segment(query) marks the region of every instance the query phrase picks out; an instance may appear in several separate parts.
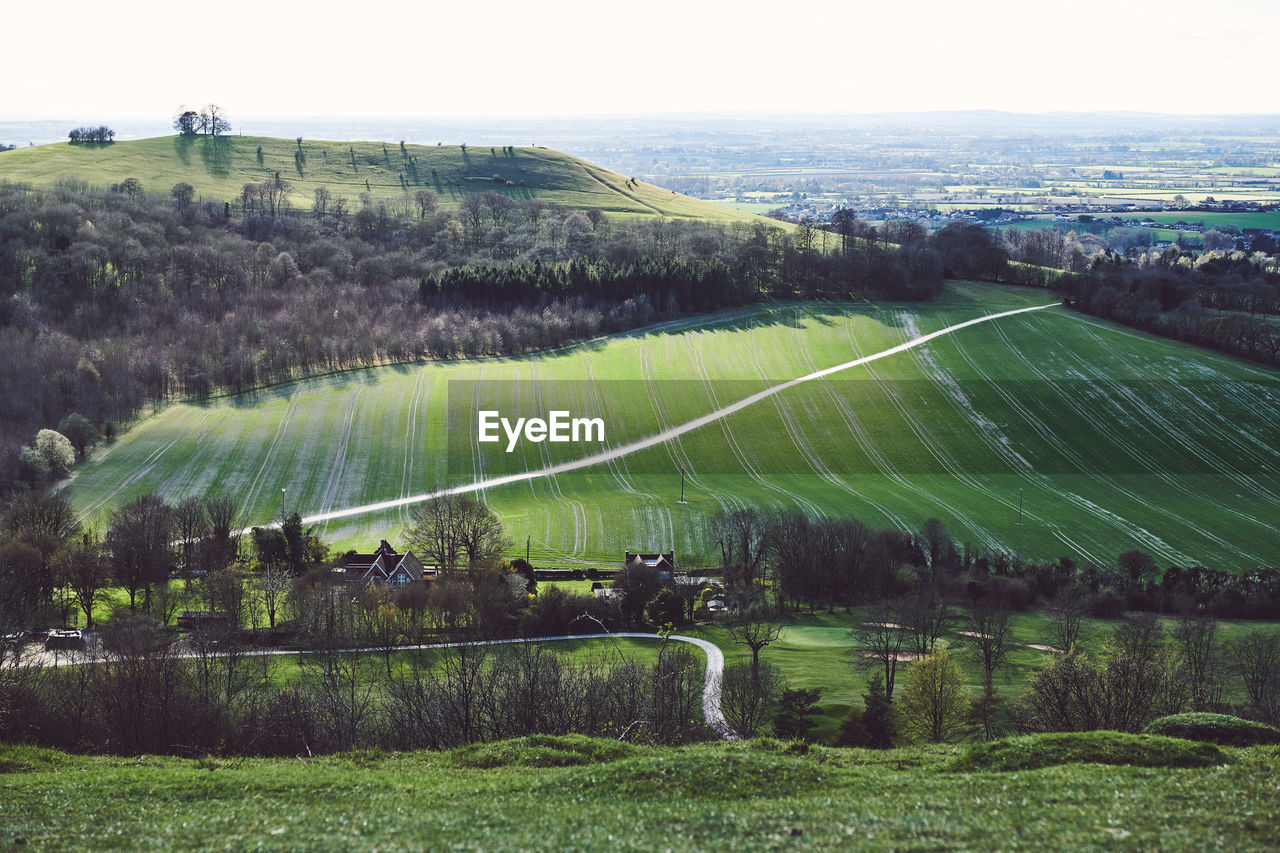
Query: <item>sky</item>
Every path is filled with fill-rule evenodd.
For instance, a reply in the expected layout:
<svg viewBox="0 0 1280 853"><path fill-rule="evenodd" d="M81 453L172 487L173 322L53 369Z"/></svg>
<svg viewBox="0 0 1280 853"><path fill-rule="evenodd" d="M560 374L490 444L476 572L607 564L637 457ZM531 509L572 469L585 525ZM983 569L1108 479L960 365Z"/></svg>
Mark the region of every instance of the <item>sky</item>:
<svg viewBox="0 0 1280 853"><path fill-rule="evenodd" d="M1266 94L1280 76L1280 17L1272 0L1235 0L1214 4L1176 0L1081 0L1053 5L1042 0L950 0L762 2L755 0L651 0L645 3L572 0L279 3L275 0L223 0L200 4L150 0L14 0L2 14L8 37L0 61L0 118L91 121L170 116L181 104L221 103L234 123L237 116L468 116L595 115L720 111L875 112L986 109L1020 112L1129 110L1181 113L1277 112L1277 99Z"/></svg>

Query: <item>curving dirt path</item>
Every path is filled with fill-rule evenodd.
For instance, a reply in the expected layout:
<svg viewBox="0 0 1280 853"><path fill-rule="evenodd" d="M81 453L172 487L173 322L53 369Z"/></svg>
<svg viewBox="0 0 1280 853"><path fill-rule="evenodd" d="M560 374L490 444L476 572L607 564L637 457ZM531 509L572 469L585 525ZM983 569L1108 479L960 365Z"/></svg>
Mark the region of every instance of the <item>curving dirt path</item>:
<svg viewBox="0 0 1280 853"><path fill-rule="evenodd" d="M305 517L302 522L309 524L323 523L334 519L393 509L447 495L477 492L496 487L560 474L608 462L645 449L663 444L682 435L717 421L795 386L912 349L937 338L965 328L1002 318L1053 307L1060 303L1055 303L1010 310L968 320L912 339L882 351L827 368L775 385L685 423L665 429L649 437L575 460L547 466L536 470L485 479L432 492L319 513Z"/></svg>
<svg viewBox="0 0 1280 853"><path fill-rule="evenodd" d="M709 640L671 633L665 639L691 644L702 650L707 658L703 694L704 719L709 727L725 740L736 740L740 737L728 724L724 717L720 704L724 657L720 648ZM396 647L395 651L425 650L466 646L502 645L520 643L538 643L562 641L627 638L646 639L663 639L657 634L633 632L551 636L408 645ZM23 665L64 666L93 662L102 658L85 652L55 653L40 651L21 656ZM311 654L306 650L270 649L247 651L246 656L285 656ZM340 649L344 652L376 653L380 650L368 648ZM189 658L195 655L180 655Z"/></svg>

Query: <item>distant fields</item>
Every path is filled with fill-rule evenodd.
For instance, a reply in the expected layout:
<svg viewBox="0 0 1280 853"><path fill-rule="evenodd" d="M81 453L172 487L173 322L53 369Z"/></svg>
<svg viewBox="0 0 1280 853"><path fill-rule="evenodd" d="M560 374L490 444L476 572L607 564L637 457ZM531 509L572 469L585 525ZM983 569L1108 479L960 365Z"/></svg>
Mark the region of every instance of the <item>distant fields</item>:
<svg viewBox="0 0 1280 853"><path fill-rule="evenodd" d="M624 549L674 547L689 564L712 561L706 518L725 508L797 506L813 514L859 517L874 525L917 529L930 516L940 517L958 540L983 548L1009 547L1026 555L1109 562L1129 547L1151 552L1160 563L1241 569L1280 560L1280 401L1274 372L1053 309L967 328L905 353L797 387L671 441L605 465L487 490L483 496L500 515L520 554L528 536L536 564L615 563ZM1047 301L1045 292L954 283L938 303L925 305L794 304L744 308L657 327L536 356L390 367L317 379L205 404L176 404L143 421L80 468L68 492L84 518L100 523L108 510L135 495L155 489L171 499L222 491L241 501L245 525L265 523L285 508L305 515L405 496L588 455L579 445L524 444L513 455L472 443L473 402L496 400L522 415L544 414L553 405L606 420L611 447L642 438L788 379L865 355L969 318ZM325 539L343 548L399 539L410 514L404 507L320 524ZM688 505L678 505L681 465L688 471Z"/></svg>
<svg viewBox="0 0 1280 853"><path fill-rule="evenodd" d="M1181 212L1139 212L1120 214L1097 214L1101 217L1118 215L1123 219L1150 219L1159 224L1175 225L1180 222L1190 225L1201 224L1207 228L1220 227L1233 227L1238 229L1253 228L1268 230L1280 230L1280 211L1248 213L1235 213L1183 211ZM1095 223L1069 223L1055 222L1046 217L1030 219L1015 223L1014 227L1032 228L1037 227L1062 227L1079 226L1084 227Z"/></svg>
<svg viewBox="0 0 1280 853"><path fill-rule="evenodd" d="M96 146L60 143L0 153L0 180L48 184L64 178L78 178L100 187L135 177L146 191L164 195L178 182L191 183L199 197L228 201L239 199L244 184L273 180L277 174L291 185L289 200L295 209L310 210L316 187L327 187L335 198L345 198L349 211L358 209L362 192L380 200L402 202L412 210L414 193L421 188L435 191L446 206L455 205L469 193L494 191L519 199L538 199L576 209L596 208L616 216L690 218L727 222L756 221L756 217L642 182L627 184L629 178L558 151L537 147L505 148L407 145L402 149L397 143L296 140L261 137L180 137L176 135Z"/></svg>

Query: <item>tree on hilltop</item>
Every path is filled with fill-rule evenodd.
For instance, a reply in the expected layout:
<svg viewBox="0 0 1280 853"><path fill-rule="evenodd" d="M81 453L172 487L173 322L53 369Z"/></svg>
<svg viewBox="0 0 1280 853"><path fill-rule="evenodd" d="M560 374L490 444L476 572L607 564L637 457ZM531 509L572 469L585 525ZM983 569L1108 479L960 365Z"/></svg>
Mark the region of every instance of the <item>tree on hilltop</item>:
<svg viewBox="0 0 1280 853"><path fill-rule="evenodd" d="M182 136L194 136L199 132L200 122L200 116L197 111L187 108L180 108L173 121L173 128Z"/></svg>
<svg viewBox="0 0 1280 853"><path fill-rule="evenodd" d="M225 116L225 111L221 106L211 102L202 107L198 117L197 126L200 132L214 137L231 131L231 124Z"/></svg>

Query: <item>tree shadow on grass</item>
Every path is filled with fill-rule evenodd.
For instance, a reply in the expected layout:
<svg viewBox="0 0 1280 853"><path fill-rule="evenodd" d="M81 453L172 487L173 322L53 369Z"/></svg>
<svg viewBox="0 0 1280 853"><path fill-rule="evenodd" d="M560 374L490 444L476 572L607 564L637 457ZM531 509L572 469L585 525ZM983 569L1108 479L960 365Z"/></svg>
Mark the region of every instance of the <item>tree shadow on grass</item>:
<svg viewBox="0 0 1280 853"><path fill-rule="evenodd" d="M182 164L186 167L191 167L191 149L196 140L194 136L187 136L179 135L174 137L173 142L175 151Z"/></svg>
<svg viewBox="0 0 1280 853"><path fill-rule="evenodd" d="M224 137L206 137L201 140L200 154L207 172L211 175L218 177L226 177L230 174L233 149L232 141Z"/></svg>

